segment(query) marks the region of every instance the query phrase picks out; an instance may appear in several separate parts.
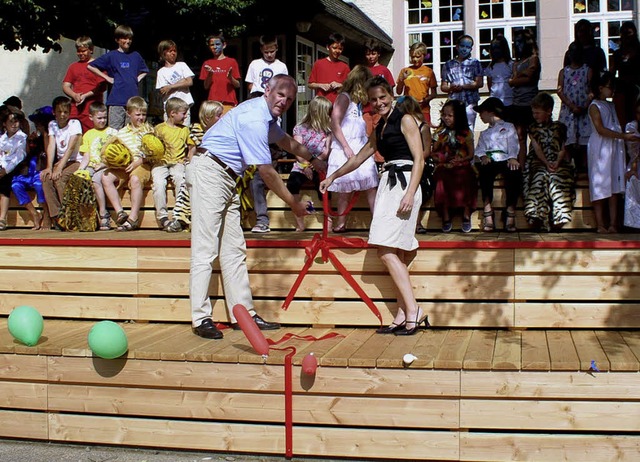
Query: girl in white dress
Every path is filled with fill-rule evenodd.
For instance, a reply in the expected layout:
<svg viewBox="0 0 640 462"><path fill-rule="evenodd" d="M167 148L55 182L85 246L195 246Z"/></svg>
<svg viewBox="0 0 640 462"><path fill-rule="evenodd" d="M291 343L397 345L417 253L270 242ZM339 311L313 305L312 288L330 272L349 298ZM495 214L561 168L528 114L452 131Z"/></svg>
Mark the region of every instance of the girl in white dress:
<svg viewBox="0 0 640 462"><path fill-rule="evenodd" d="M600 78L594 75L593 93L596 96L589 107L589 116L592 126L592 132L589 139L587 157L590 196L594 211L598 233L618 233L618 196L625 191L625 169L626 165L624 141L639 141L638 137L632 133L623 133L613 103L606 99L613 97L615 78L610 72L604 72ZM608 210L608 221L605 214Z"/></svg>
<svg viewBox="0 0 640 462"><path fill-rule="evenodd" d="M331 116L331 125L333 136L327 171L327 177L340 168L349 158L354 157L367 141L366 126L361 107L368 102L368 96L365 89L365 83L372 75L369 69L362 65L356 65L350 72L342 87L342 91L335 100ZM332 230L337 233L345 232L347 218L345 214L354 191L365 191L371 212L373 214L378 177L377 168L373 157L366 160L358 169L336 180L329 189L337 198L337 212L336 225Z"/></svg>

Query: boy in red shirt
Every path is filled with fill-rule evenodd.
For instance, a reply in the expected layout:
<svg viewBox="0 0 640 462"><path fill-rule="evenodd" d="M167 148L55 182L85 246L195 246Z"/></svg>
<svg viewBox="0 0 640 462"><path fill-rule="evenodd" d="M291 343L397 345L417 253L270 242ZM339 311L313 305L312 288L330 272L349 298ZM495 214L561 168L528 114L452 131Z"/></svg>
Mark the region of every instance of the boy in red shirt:
<svg viewBox="0 0 640 462"><path fill-rule="evenodd" d="M345 81L350 70L349 65L339 59L343 52L345 39L340 33L334 33L329 36L327 47L329 54L326 58L318 59L313 65L307 86L316 92L316 96L325 96L333 103L341 90L343 82Z"/></svg>
<svg viewBox="0 0 640 462"><path fill-rule="evenodd" d="M208 91L208 95L207 100L221 102L224 108L223 113L227 112L238 104L236 91L240 86L240 75L238 63L234 58L227 57L224 53L226 46L226 40L222 34L218 34L207 37L207 43L210 49L213 54L213 58L206 60L203 64L200 72L199 79L203 81L204 89Z"/></svg>
<svg viewBox="0 0 640 462"><path fill-rule="evenodd" d="M78 58L78 62L72 63L68 68L62 84L62 90L72 101L70 118L79 120L81 124L83 133L94 127L89 108L92 102L103 103L103 95L106 87L106 83L104 79L87 69L88 64L94 59L92 58L94 47L91 38L87 36L81 36L75 41L76 51Z"/></svg>

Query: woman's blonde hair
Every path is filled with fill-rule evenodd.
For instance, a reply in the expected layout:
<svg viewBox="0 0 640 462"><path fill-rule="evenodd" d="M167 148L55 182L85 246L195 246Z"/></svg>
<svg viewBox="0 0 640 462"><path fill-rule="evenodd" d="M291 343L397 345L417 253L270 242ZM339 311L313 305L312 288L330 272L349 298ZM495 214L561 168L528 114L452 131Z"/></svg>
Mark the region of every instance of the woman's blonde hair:
<svg viewBox="0 0 640 462"><path fill-rule="evenodd" d="M318 132L326 133L330 133L332 104L330 100L322 96L316 96L309 102L308 111L300 123L309 127Z"/></svg>

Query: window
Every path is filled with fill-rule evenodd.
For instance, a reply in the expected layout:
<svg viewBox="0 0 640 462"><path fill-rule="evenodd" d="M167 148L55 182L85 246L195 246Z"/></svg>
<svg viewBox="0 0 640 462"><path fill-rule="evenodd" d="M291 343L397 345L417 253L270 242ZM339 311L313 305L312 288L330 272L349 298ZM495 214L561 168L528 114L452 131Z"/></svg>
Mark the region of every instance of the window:
<svg viewBox="0 0 640 462"><path fill-rule="evenodd" d="M610 56L619 46L620 27L623 22L633 20L634 0L573 0L573 6L572 23L574 24L580 20L585 19L589 20L592 25L596 44L599 46ZM574 39L575 31L572 26L571 34L572 40Z"/></svg>
<svg viewBox="0 0 640 462"><path fill-rule="evenodd" d="M427 46L428 50L425 60L425 64L432 68L438 80L440 76L442 64L454 56L456 40L463 34L464 0L407 0L407 29L409 46L421 40ZM405 66L409 63L408 46L405 52Z"/></svg>
<svg viewBox="0 0 640 462"><path fill-rule="evenodd" d="M526 27L536 33L537 0L478 0L478 29L476 35L477 41L476 46L479 60L486 66L490 61L490 43L497 35L502 34L510 44L511 54L513 58L513 38L515 31Z"/></svg>

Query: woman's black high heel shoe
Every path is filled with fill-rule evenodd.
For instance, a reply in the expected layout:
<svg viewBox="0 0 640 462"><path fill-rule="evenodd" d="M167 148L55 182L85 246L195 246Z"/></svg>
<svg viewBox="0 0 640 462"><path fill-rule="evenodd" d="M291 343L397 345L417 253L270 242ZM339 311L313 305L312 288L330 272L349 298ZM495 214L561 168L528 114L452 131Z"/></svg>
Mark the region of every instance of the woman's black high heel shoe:
<svg viewBox="0 0 640 462"><path fill-rule="evenodd" d="M381 327L376 330L377 335L378 334L389 334L394 333L400 330L405 328L406 324L406 322L402 322L401 324L397 324L393 322L388 326Z"/></svg>
<svg viewBox="0 0 640 462"><path fill-rule="evenodd" d="M424 328L427 329L430 325L428 319L428 315L425 314L419 321L417 318L418 314L416 314L416 321L414 322L408 321L410 322L405 322L405 325L404 329L398 330L393 333L396 335L400 335L402 336L415 334L420 328L421 324L424 323ZM410 329L406 327L407 324L414 324L413 328Z"/></svg>

